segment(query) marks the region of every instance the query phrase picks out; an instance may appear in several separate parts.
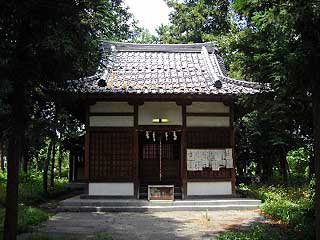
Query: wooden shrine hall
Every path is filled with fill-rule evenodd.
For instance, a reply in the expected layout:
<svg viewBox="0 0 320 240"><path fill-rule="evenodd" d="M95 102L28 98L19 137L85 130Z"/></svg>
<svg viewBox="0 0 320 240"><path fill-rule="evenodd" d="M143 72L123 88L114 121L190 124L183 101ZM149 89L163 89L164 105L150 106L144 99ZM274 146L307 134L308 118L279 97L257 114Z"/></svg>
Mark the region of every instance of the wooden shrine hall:
<svg viewBox="0 0 320 240"><path fill-rule="evenodd" d="M84 178L88 183L88 196L94 196L163 199L198 197L235 194L235 176L234 133L233 123L234 117L234 101L240 94L255 94L265 90L265 86L257 83L236 80L228 77L224 64L214 43L188 44L140 44L106 42L102 44L103 54L103 68L99 69L95 75L70 82L69 92L78 98L85 114L85 124L86 128L84 154Z"/></svg>

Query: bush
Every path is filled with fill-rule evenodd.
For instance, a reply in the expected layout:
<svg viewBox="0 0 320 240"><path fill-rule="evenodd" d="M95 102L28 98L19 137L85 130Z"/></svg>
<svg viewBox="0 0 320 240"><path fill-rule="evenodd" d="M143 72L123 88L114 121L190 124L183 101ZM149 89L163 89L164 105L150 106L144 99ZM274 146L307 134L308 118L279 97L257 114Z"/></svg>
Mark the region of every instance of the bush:
<svg viewBox="0 0 320 240"><path fill-rule="evenodd" d="M280 240L289 239L294 240L292 239L298 240L302 239L300 236L296 235L296 233L287 229L284 229L266 224L258 224L253 226L246 230L240 231L233 231L225 233L224 233L218 237L218 240Z"/></svg>
<svg viewBox="0 0 320 240"><path fill-rule="evenodd" d="M289 225L294 231L302 232L304 236L308 239L314 239L314 229L315 231L314 221L315 217L314 212L314 185L312 182L310 185L306 185L302 187L295 187L273 186L259 186L255 185L247 186L241 185L239 190L248 195L262 200L263 202L261 209L264 213L269 214L273 219L278 220L284 223Z"/></svg>
<svg viewBox="0 0 320 240"><path fill-rule="evenodd" d="M21 207L19 208L18 219L18 228L19 232L24 232L28 230L31 226L36 226L40 224L42 222L48 220L49 216L48 213L45 212L39 209L31 207Z"/></svg>
<svg viewBox="0 0 320 240"><path fill-rule="evenodd" d="M63 194L67 192L66 185L68 181L67 179L55 179L55 184L54 188L48 188L49 192L47 196L43 192L43 188L42 177L41 173L37 172L30 171L30 172L26 174L22 172L19 177L19 203L22 203L26 205L30 205L34 206L44 202L51 198L53 198ZM0 206L5 205L6 189L5 180L2 184L0 180Z"/></svg>
<svg viewBox="0 0 320 240"><path fill-rule="evenodd" d="M23 232L27 231L31 228L30 227L39 225L42 222L48 219L49 217L48 213L45 212L39 209L31 207L20 206L19 208L18 215L18 230L19 232ZM4 222L5 213L5 209L0 209L0 232L2 231Z"/></svg>

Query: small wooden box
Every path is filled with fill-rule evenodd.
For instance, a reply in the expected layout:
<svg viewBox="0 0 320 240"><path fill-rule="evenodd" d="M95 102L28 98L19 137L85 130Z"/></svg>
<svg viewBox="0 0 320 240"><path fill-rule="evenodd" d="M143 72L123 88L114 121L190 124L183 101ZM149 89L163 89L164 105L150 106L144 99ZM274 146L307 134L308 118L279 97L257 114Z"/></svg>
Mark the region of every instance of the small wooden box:
<svg viewBox="0 0 320 240"><path fill-rule="evenodd" d="M174 185L148 185L148 200L169 200L173 201L174 199Z"/></svg>

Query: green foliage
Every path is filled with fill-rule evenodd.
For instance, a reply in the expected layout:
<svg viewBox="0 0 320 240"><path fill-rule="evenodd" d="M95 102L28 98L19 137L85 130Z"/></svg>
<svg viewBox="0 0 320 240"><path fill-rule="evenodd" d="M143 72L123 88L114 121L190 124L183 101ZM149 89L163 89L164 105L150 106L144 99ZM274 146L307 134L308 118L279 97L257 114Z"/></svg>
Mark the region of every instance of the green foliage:
<svg viewBox="0 0 320 240"><path fill-rule="evenodd" d="M56 179L54 188L49 188L49 192L47 196L43 192L42 174L38 172L30 171L29 170L29 174L21 173L19 178L20 182L19 187L19 203L27 205L31 205L34 206L44 202L51 198L57 197L57 196L65 194L67 191L66 185L68 182L67 178L61 179ZM0 184L0 204L5 205L6 187L5 183Z"/></svg>
<svg viewBox="0 0 320 240"><path fill-rule="evenodd" d="M31 207L21 207L19 208L18 217L18 228L20 232L24 232L28 230L30 227L31 226L35 226L48 219L49 217L48 213L45 212L39 209Z"/></svg>
<svg viewBox="0 0 320 240"><path fill-rule="evenodd" d="M132 38L128 40L130 41L128 42L139 43L156 43L158 42L158 38L152 34L150 32L148 29L144 28L137 27L132 35Z"/></svg>
<svg viewBox="0 0 320 240"><path fill-rule="evenodd" d="M302 232L304 236L309 239L313 239L315 226L314 225L314 183L301 187L268 186L262 186L252 185L248 186L244 185L240 185L240 191L248 195L262 200L263 202L261 208L263 212L270 215L273 219L282 221L284 223L289 225L296 231Z"/></svg>
<svg viewBox="0 0 320 240"><path fill-rule="evenodd" d="M2 184L6 183L6 173L3 173L1 170L0 175L0 184Z"/></svg>
<svg viewBox="0 0 320 240"><path fill-rule="evenodd" d="M48 219L49 217L48 213L36 208L23 206L20 206L18 212L18 231L20 232L24 232L29 231L30 227L39 225L42 222ZM0 233L2 229L4 221L5 209L0 209Z"/></svg>
<svg viewBox="0 0 320 240"><path fill-rule="evenodd" d="M174 43L181 42L179 43L202 42L207 41L212 36L219 36L227 33L230 29L229 6L229 1L225 0L218 0L214 1L204 0L186 0L182 1L172 0L167 0L167 5L174 10L170 14L170 25L166 26L160 26L157 31L160 38L160 42L165 43Z"/></svg>
<svg viewBox="0 0 320 240"><path fill-rule="evenodd" d="M94 239L95 240L111 240L113 239L111 235L107 233L100 233L96 234L96 235Z"/></svg>
<svg viewBox="0 0 320 240"><path fill-rule="evenodd" d="M284 228L284 229L270 225L266 224L257 224L255 225L248 228L250 229L227 232L222 234L218 237L218 240L283 240L287 239L294 240L303 239L293 231Z"/></svg>
<svg viewBox="0 0 320 240"><path fill-rule="evenodd" d="M310 158L309 160L310 155L310 151L307 149L302 147L295 150L290 151L288 152L287 159L289 167L291 174L294 178L299 179L307 178L309 175L309 164Z"/></svg>

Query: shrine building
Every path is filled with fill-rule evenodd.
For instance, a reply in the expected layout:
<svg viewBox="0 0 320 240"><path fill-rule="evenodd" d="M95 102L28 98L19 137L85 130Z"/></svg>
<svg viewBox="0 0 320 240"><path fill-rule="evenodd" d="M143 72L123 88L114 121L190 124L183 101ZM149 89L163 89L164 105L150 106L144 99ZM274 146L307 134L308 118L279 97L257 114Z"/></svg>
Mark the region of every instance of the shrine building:
<svg viewBox="0 0 320 240"><path fill-rule="evenodd" d="M102 44L103 54L103 68L92 76L73 81L69 90L72 95L76 96L85 120L84 159L80 169L82 179L88 183L88 196L137 198L142 199L180 199L235 194L234 113L235 109L234 102L239 95L248 94L256 94L265 90L265 86L259 83L236 80L228 77L223 61L214 43L184 44L140 44L105 42Z"/></svg>

